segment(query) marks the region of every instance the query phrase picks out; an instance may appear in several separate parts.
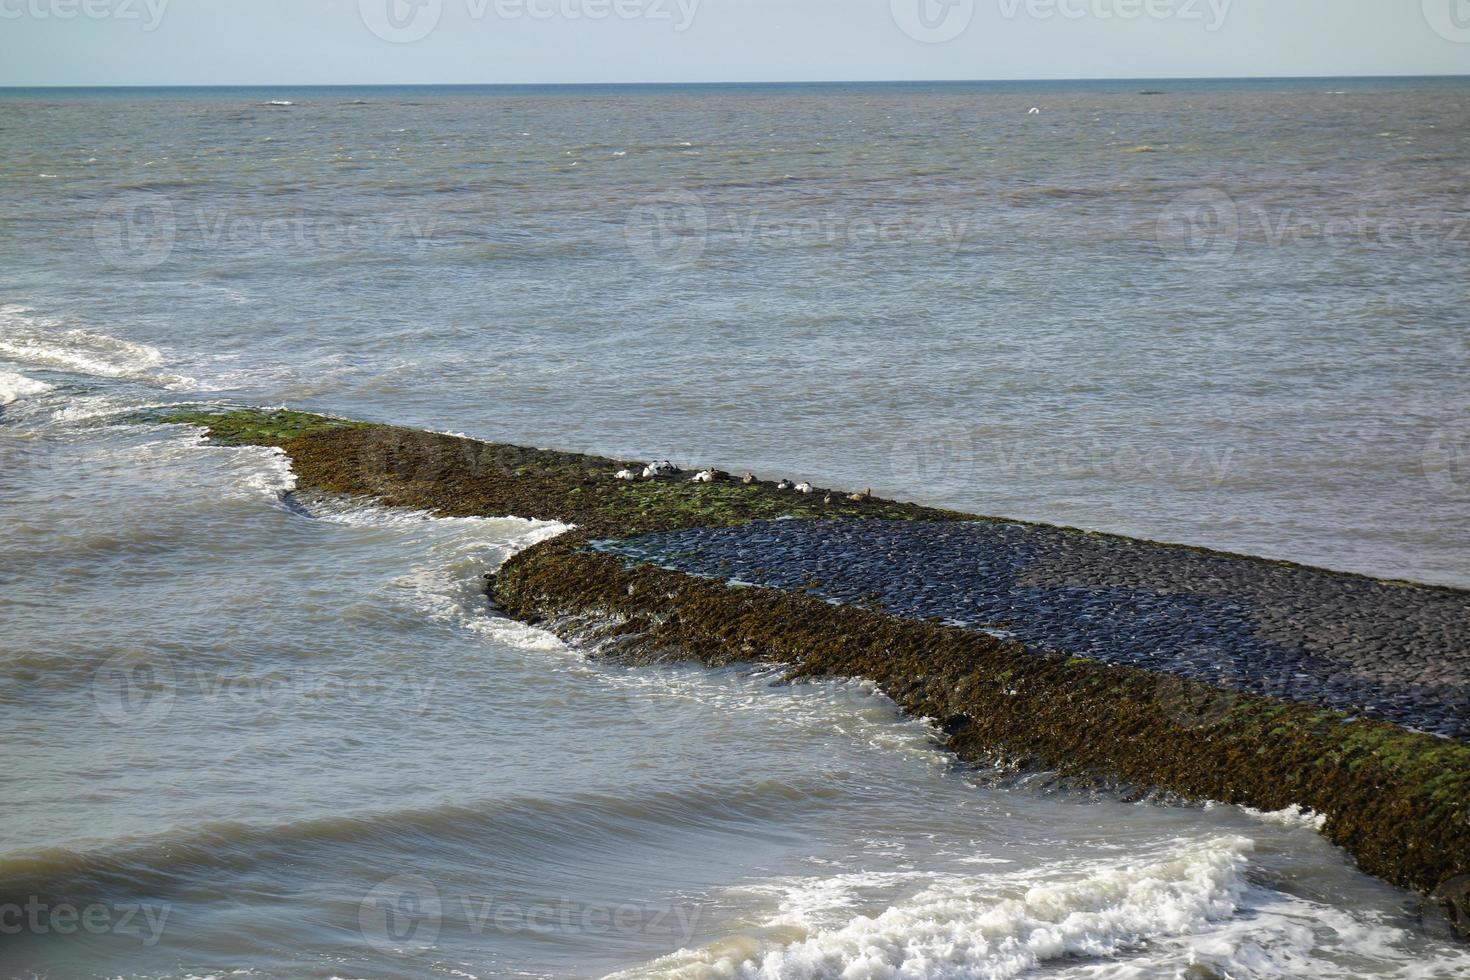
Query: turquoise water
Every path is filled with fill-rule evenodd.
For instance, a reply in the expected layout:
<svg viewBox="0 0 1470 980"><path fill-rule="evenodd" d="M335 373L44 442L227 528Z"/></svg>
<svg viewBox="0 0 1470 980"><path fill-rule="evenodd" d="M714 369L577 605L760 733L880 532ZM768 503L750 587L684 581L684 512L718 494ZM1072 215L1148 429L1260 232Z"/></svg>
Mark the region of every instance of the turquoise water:
<svg viewBox="0 0 1470 980"><path fill-rule="evenodd" d="M109 424L120 411L179 402L288 405L511 441L784 475L953 507L1185 541L1384 575L1468 585L1466 178L1470 86L1461 82L1330 80L1243 83L0 92L0 684L8 769L0 778L0 911L37 906L40 919L0 938L4 976L1018 976L1457 976L1468 962L1417 919L1413 898L1358 874L1300 815L1142 803L952 766L928 729L861 684L784 686L770 671L626 670L492 614L479 577L516 548L559 529L515 521L448 521L290 495L292 474L271 452L209 448L184 428ZM93 909L92 928L52 928L60 908Z"/></svg>

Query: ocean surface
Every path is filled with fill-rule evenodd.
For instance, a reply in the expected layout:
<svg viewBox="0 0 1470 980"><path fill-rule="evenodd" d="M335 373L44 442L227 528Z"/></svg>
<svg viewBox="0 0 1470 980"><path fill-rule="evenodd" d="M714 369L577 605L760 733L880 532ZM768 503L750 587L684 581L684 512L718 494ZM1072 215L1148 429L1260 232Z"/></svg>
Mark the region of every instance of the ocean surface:
<svg viewBox="0 0 1470 980"><path fill-rule="evenodd" d="M298 494L280 453L210 447L191 428L119 422L138 408L171 404L282 405L536 445L742 469L969 510L1224 548L1385 576L1470 587L1470 82L1330 79L1297 81L592 88L0 91L0 720L0 977L1046 977L1051 978L1466 977L1470 959L1406 894L1358 873L1304 813L1263 814L956 765L928 727L861 682L782 684L779 669L625 668L493 614L480 589L487 569L561 527L515 519L447 519Z"/></svg>

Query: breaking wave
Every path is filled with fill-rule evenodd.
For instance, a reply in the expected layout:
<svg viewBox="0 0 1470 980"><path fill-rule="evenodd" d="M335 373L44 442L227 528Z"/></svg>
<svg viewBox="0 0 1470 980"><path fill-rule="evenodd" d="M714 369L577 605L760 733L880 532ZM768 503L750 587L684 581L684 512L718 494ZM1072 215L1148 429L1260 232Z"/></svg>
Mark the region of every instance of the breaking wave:
<svg viewBox="0 0 1470 980"><path fill-rule="evenodd" d="M24 397L40 394L51 389L51 385L14 372L0 371L0 406L9 405Z"/></svg>
<svg viewBox="0 0 1470 980"><path fill-rule="evenodd" d="M745 938L671 955L630 976L780 978L1009 978L1062 958L1112 956L1135 949L1152 939L1200 932L1233 915L1240 903L1251 840L1240 837L1222 837L1180 845L1152 863L1095 867L1081 878L1006 886L1006 879L941 878L877 914L855 916L842 923L814 927L813 897L821 904L844 901L824 880L803 879L786 885L780 914L764 925L769 931L794 933L794 940L771 948Z"/></svg>
<svg viewBox="0 0 1470 980"><path fill-rule="evenodd" d="M104 334L66 326L58 320L38 315L29 308L17 305L0 306L0 357L49 369L106 378L153 381L177 388L192 387L193 379L157 371L164 361L163 352L151 346L127 341Z"/></svg>

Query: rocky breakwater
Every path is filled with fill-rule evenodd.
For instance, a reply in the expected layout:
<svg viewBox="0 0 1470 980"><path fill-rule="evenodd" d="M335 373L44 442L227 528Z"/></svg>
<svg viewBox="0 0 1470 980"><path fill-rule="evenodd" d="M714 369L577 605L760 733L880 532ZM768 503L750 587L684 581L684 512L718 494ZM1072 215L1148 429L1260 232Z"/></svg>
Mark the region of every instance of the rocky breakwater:
<svg viewBox="0 0 1470 980"><path fill-rule="evenodd" d="M1466 592L1376 580L1234 555L961 514L908 504L709 471L644 473L645 462L563 453L284 411L173 410L147 419L200 425L219 443L276 446L290 456L300 491L351 495L452 516L515 516L573 523L575 530L516 555L487 582L490 596L506 614L629 660L770 661L785 665L791 677L870 677L908 712L936 720L958 755L1269 809L1296 804L1326 815L1324 834L1348 850L1365 871L1441 901L1463 925L1470 921L1470 745L1466 743Z"/></svg>

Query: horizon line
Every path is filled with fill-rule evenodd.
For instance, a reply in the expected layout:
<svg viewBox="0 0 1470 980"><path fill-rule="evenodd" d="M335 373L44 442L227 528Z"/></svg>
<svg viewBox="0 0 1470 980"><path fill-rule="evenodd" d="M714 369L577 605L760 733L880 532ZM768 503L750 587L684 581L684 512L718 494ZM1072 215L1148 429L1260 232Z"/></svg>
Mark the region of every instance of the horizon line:
<svg viewBox="0 0 1470 980"><path fill-rule="evenodd" d="M56 84L0 84L0 91L227 89L463 88L574 88L770 86L1014 84L1174 82L1233 82L1404 80L1470 80L1470 73L1399 74L1399 73L1359 75L1252 75L987 78L759 80L674 81L469 82L322 82L300 83L276 82L164 83Z"/></svg>

